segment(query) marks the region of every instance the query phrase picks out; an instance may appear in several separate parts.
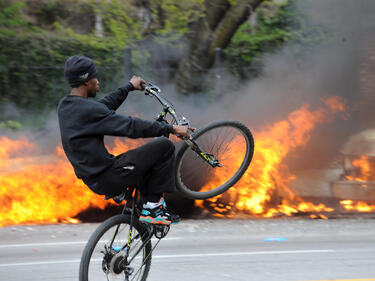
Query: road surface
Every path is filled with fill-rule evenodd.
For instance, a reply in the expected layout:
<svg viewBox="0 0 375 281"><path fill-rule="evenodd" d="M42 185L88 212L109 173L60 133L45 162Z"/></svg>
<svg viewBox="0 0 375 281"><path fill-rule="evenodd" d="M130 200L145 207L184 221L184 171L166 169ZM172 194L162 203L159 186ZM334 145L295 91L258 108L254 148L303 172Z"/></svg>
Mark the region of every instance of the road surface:
<svg viewBox="0 0 375 281"><path fill-rule="evenodd" d="M375 280L375 219L349 219L316 220L302 219L240 220L185 220L173 227L167 237L162 240L153 255L151 271L148 280L159 281L168 281L172 280L185 281L202 280L206 281L229 280L305 281L310 280ZM80 256L87 240L98 224L82 224L74 225L63 224L59 225L13 226L0 228L0 281L63 281L78 280L78 271Z"/></svg>

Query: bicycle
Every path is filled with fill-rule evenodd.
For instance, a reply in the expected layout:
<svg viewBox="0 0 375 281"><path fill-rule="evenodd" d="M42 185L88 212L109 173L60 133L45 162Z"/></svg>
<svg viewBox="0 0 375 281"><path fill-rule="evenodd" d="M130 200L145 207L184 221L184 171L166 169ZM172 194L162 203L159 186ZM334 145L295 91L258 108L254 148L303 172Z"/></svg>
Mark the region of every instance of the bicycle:
<svg viewBox="0 0 375 281"><path fill-rule="evenodd" d="M191 135L190 138L179 137L183 142L176 155L176 169L175 174L176 182L176 186L180 194L190 199L199 200L208 199L221 194L238 182L247 169L252 159L254 151L254 140L251 132L245 125L237 121L229 120L221 120L212 122L200 128ZM172 103L162 96L159 88L149 83L145 88L145 94L157 99L163 108L155 120L175 125L190 126L189 120L184 117L179 117ZM170 120L166 119L170 116Z"/></svg>
<svg viewBox="0 0 375 281"><path fill-rule="evenodd" d="M235 184L242 176L251 162L254 150L254 141L250 130L244 125L237 121L226 120L212 122L192 133L189 138L178 136L182 141L176 157L176 185L179 192L187 198L196 199L206 199L219 195ZM150 269L152 252L161 240L168 234L170 226L141 223L139 219L142 208L139 202L139 192L133 187L127 187L122 194L113 197L114 202L121 204L125 199L125 204L121 214L111 217L105 221L94 231L84 249L81 260L79 272L79 281L103 280L103 272L107 280L146 280ZM161 104L163 109L157 117L156 121L185 126L191 125L185 117L179 117L171 102L161 96L160 89L156 86L149 84L144 86L145 94L157 99ZM156 245L152 248L151 239L154 235L158 240ZM93 265L97 262L101 263L101 267Z"/></svg>

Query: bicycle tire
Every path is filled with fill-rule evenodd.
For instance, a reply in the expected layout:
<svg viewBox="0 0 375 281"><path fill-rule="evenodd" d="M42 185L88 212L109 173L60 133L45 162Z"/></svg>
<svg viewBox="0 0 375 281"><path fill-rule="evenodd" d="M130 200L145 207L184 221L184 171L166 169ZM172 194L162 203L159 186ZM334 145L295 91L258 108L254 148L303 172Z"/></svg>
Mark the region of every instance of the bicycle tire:
<svg viewBox="0 0 375 281"><path fill-rule="evenodd" d="M92 257L93 252L101 238L105 235L105 233L113 227L119 224L125 224L130 225L130 216L121 214L109 218L100 225L92 234L83 251L80 264L79 273L79 281L92 281L89 277L89 268L90 260ZM141 273L142 275L141 279L135 279L137 280L146 281L150 269L151 263L151 253L152 249L151 240L145 245L144 250L139 253L143 254L142 262L147 259L144 265L144 269ZM136 219L134 219L133 227L133 236L134 234L134 229L141 235L142 239L142 243L144 243L146 231L145 227ZM101 273L103 273L103 279L99 280L108 280L106 275L101 269ZM120 279L125 281L125 278ZM124 277L124 274L121 275ZM94 280L98 280L97 278Z"/></svg>
<svg viewBox="0 0 375 281"><path fill-rule="evenodd" d="M246 144L246 150L243 156L244 157L242 162L231 178L224 183L219 185L208 191L205 191L196 186L193 188L187 184L183 178L182 171L184 170L183 165L184 158L187 153L195 153L202 163L206 163L208 168L209 164L200 158L196 153L192 151L187 143L183 143L176 156L176 166L175 173L176 185L178 192L189 199L200 200L208 199L223 193L235 184L243 175L251 163L254 151L254 140L251 131L243 124L241 122L229 120L224 120L220 121L214 121L202 127L192 134L192 138L197 142L211 131L224 127L231 128L238 131L242 136ZM219 167L214 169L220 169Z"/></svg>

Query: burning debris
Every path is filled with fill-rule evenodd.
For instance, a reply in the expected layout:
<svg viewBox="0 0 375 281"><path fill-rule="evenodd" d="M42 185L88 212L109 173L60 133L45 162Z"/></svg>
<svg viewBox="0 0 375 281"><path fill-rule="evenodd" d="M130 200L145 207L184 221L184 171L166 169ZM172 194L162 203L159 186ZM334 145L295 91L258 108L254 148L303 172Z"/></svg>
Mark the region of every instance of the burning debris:
<svg viewBox="0 0 375 281"><path fill-rule="evenodd" d="M331 183L331 187L333 195L341 200L340 202L344 209L349 211L370 212L375 210L375 129L369 129L354 135L346 142L342 149L343 159L343 170L344 172L339 180Z"/></svg>

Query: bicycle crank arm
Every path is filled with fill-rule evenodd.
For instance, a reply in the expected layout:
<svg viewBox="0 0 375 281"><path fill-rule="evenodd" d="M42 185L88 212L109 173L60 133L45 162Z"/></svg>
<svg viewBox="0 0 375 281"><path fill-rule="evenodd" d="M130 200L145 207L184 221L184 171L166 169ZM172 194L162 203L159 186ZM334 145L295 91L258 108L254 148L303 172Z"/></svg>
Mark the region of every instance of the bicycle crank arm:
<svg viewBox="0 0 375 281"><path fill-rule="evenodd" d="M194 152L195 152L206 162L211 166L214 168L223 166L214 156L214 155L207 153L201 150L197 143L192 139L185 139L186 142Z"/></svg>

